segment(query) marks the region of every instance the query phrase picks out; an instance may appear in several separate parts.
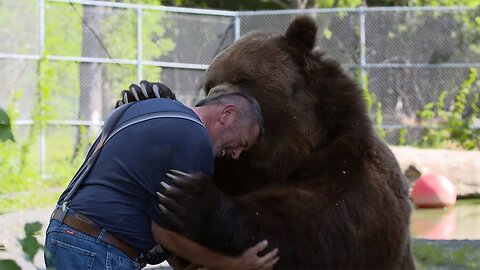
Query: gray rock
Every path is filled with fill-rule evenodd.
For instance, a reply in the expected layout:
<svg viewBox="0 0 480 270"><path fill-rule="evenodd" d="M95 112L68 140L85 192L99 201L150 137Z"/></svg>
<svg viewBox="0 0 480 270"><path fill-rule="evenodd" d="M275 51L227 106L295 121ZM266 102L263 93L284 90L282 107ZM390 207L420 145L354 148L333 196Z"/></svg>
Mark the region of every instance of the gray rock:
<svg viewBox="0 0 480 270"><path fill-rule="evenodd" d="M420 175L427 173L437 173L445 176L452 182L456 189L457 194L459 198L474 197L480 197L480 151L447 150L441 149L421 149L409 147L390 146L407 178L412 182L417 179Z"/></svg>

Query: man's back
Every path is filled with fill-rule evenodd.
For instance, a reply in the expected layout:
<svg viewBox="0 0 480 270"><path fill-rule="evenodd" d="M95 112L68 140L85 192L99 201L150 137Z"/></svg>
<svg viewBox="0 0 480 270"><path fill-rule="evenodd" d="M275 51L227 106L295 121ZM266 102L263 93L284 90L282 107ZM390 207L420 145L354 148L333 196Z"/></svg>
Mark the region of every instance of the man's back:
<svg viewBox="0 0 480 270"><path fill-rule="evenodd" d="M140 251L148 250L155 244L151 234L150 223L152 219L159 225L164 226L156 200L155 192L161 189L160 182L168 180L165 175L168 170L175 169L190 172L202 172L206 174L211 174L213 170L213 155L211 142L205 129L202 125L190 120L171 117L148 120L131 126L123 130L111 138L104 146L95 165L73 198L70 207L86 216L121 240ZM127 110L119 121L117 126L138 116L162 111L179 112L198 119L193 111L177 101L165 99L152 99L135 103ZM59 201L63 200L64 192Z"/></svg>

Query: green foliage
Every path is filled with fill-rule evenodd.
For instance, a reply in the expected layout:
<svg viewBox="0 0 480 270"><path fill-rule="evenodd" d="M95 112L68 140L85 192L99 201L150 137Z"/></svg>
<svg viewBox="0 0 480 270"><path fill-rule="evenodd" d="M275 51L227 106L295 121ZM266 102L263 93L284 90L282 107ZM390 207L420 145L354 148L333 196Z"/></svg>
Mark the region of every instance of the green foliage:
<svg viewBox="0 0 480 270"><path fill-rule="evenodd" d="M3 260L0 260L0 269L9 270L21 270L20 266L14 261L9 259L4 259L6 260L1 259Z"/></svg>
<svg viewBox="0 0 480 270"><path fill-rule="evenodd" d="M375 128L377 133L381 138L385 138L387 134L384 128L383 127L383 120L382 105L381 103L377 101L377 97L374 93L369 91L368 80L368 75L366 75L362 78L360 78L360 74L358 71L357 75L358 79L363 81L363 92L365 100L367 104L368 113L373 117L373 120L375 124ZM375 109L375 113L374 118L371 110Z"/></svg>
<svg viewBox="0 0 480 270"><path fill-rule="evenodd" d="M136 10L117 8L98 8L80 4L47 2L45 10L45 41L42 59L38 65L37 88L35 94L19 88L7 101L10 107L6 110L10 119L12 132L16 135L18 127L12 125L18 117L15 105L24 92L35 97L31 118L34 122L27 131L26 135L16 136L17 142L7 141L0 143L0 212L7 212L18 208L44 205L48 203L54 203L60 191L71 178L85 157L83 151L93 140L94 132L88 132L88 127L79 127L78 132L80 140L76 141L73 136L77 128L47 125L50 119L77 119L80 108L78 100L80 91L80 68L82 64L77 62L47 60L49 55L74 56L82 56L83 20L91 14L97 20L89 25L96 33L98 46L100 39L105 47L95 47L98 57L110 57L133 60L137 58ZM173 30L172 22L164 18L164 12L158 11L144 10L142 20L143 29L142 50L143 60L158 60L161 56L171 52L175 46L171 38L167 38L167 29ZM104 105L109 104L109 99L113 93L116 98L119 92L131 83L137 81L135 65L102 64L102 88L110 90L101 98L105 98ZM40 158L38 150L41 131L46 133L46 160L48 176L40 181ZM161 68L145 66L143 72L145 80L159 80ZM160 0L126 1L137 4L160 4ZM6 123L0 114L0 136ZM74 146L82 150L74 156Z"/></svg>
<svg viewBox="0 0 480 270"><path fill-rule="evenodd" d="M404 128L399 129L399 140L398 145L401 146L406 145L406 128L402 127Z"/></svg>
<svg viewBox="0 0 480 270"><path fill-rule="evenodd" d="M480 258L480 252L473 246L467 245L463 245L459 247L451 248L447 248L447 246L441 246L440 244L416 243L413 247L413 251L416 261L416 267L419 269L437 269L435 268L444 269L478 269L479 265L478 261Z"/></svg>
<svg viewBox="0 0 480 270"><path fill-rule="evenodd" d="M418 112L417 116L425 128L422 140L419 146L433 148L445 147L447 143L456 143L463 148L471 150L480 146L480 130L473 128L473 123L476 118L480 117L479 112L479 93L477 92L472 94L473 84L477 78L477 70L471 67L469 77L465 80L457 91L455 96L455 100L450 108L446 109L444 100L448 91L443 91L439 97L437 102L431 102L426 104L423 109ZM471 107L471 111L468 116L464 117L466 107ZM471 96L474 96L470 101L467 99Z"/></svg>
<svg viewBox="0 0 480 270"><path fill-rule="evenodd" d="M297 1L285 0L250 0L246 1L218 0L162 0L162 5L201 8L206 8L226 10L268 10L298 8ZM307 1L311 7L316 1Z"/></svg>
<svg viewBox="0 0 480 270"><path fill-rule="evenodd" d="M292 9L299 8L300 3L304 4L306 8L335 8L339 7L343 8L360 7L364 2L368 6L405 6L409 5L422 6L466 6L475 7L480 4L480 0L419 0L415 1L395 0L326 0L304 1L282 0L248 0L243 1L221 0L163 0L162 5L171 5L187 7L220 9L229 10L258 10L281 9Z"/></svg>
<svg viewBox="0 0 480 270"><path fill-rule="evenodd" d="M118 58L133 59L137 59L137 16L134 10L122 10L124 11L110 12L108 19L100 28L102 33L104 33L104 41L110 55ZM172 39L166 37L166 31L173 27L172 21L167 19L164 12L156 10L144 10L142 17L142 55L143 59L150 61L158 60L161 56L170 53L175 48L175 44ZM136 65L127 67L115 65L106 65L106 75L111 83L109 87L116 94L130 84L137 81ZM143 72L143 79L155 81L159 81L161 68L149 68L144 65ZM151 4L156 1L143 1Z"/></svg>
<svg viewBox="0 0 480 270"><path fill-rule="evenodd" d="M323 8L328 8L343 7L347 8L352 7L357 7L361 6L363 1L361 0L316 0L318 7Z"/></svg>
<svg viewBox="0 0 480 270"><path fill-rule="evenodd" d="M378 134L381 138L385 138L387 134L387 133L383 127L383 118L382 109L382 105L379 101L377 104L376 117L375 116L376 122L376 130Z"/></svg>
<svg viewBox="0 0 480 270"><path fill-rule="evenodd" d="M362 82L363 90L364 97L367 104L368 113L371 114L373 104L376 102L376 95L373 93L369 91L368 82L368 76L366 75L361 78L361 75L359 71L357 69L357 80Z"/></svg>
<svg viewBox="0 0 480 270"><path fill-rule="evenodd" d="M11 129L11 124L10 119L8 115L4 110L0 108L0 142L8 140L14 141L14 137L12 132Z"/></svg>
<svg viewBox="0 0 480 270"><path fill-rule="evenodd" d="M28 260L30 262L33 264L33 260L35 256L39 251L44 249L43 245L39 243L35 236L41 231L42 227L41 222L35 222L33 223L29 223L25 224L24 229L25 237L21 239L18 239L18 243L21 245L22 249ZM8 259L0 259L0 269L10 270L14 270L21 269L19 265L15 261ZM0 245L2 248L0 251L5 251L4 245Z"/></svg>
<svg viewBox="0 0 480 270"><path fill-rule="evenodd" d="M22 142L6 141L0 144L0 180L0 194L21 190L31 184L38 175L38 170L32 166L34 164L30 154L30 146L32 142L28 140L33 140L36 136L31 133L35 133L33 126L30 130L30 135L28 139ZM16 112L14 106L10 105L7 110L8 113L11 117L10 121L13 124L18 116L18 112ZM13 94L8 104L13 104L21 96L18 91L14 96ZM12 132L15 132L17 126L11 125Z"/></svg>
<svg viewBox="0 0 480 270"><path fill-rule="evenodd" d="M465 6L476 7L480 5L480 0L418 0L412 2L417 6Z"/></svg>
<svg viewBox="0 0 480 270"><path fill-rule="evenodd" d="M446 62L451 58L456 56L464 58L464 62L470 62L471 58L472 57L465 53L464 44L468 44L468 49L474 54L480 54L480 33L478 30L480 27L480 18L478 10L455 12L452 15L457 25L455 28L459 31L452 31L451 36L452 40L456 40L456 46L458 49L450 53L446 54L435 53L431 55L438 59L432 59L431 63L441 63ZM480 0L425 0L423 1L416 1L415 5L426 6L467 6L473 8L478 8L480 5ZM440 18L443 13L435 13L438 14L435 18Z"/></svg>
<svg viewBox="0 0 480 270"><path fill-rule="evenodd" d="M81 54L82 36L82 22L79 15L83 10L83 6L79 4L70 4L47 2L48 6L45 10L45 43L44 47L50 54L57 55L78 56Z"/></svg>
<svg viewBox="0 0 480 270"><path fill-rule="evenodd" d="M29 128L26 138L19 139L18 142L8 141L0 144L0 180L0 208L3 213L18 206L25 207L35 205L44 200L46 195L53 196L47 192L33 196L29 192L46 189L50 183L47 181L40 181L39 158L35 147L37 144L41 129L46 127L46 122L52 115L52 107L49 103L54 75L54 71L50 66L47 60L41 60L38 66L39 77L35 93L31 93L37 98L32 113L33 124ZM17 117L18 113L15 109L14 105L21 96L22 91L18 90L15 95L10 96L8 112L11 117L12 124ZM12 125L12 130L15 131L18 126ZM51 203L51 199L45 199Z"/></svg>
<svg viewBox="0 0 480 270"><path fill-rule="evenodd" d="M45 9L45 43L44 56L51 55L81 56L82 48L82 22L80 16L84 6L77 4L72 4L48 2L48 8ZM79 77L80 63L65 61L44 61L42 65L43 77L43 81L40 81L41 85L49 90L49 97L41 97L46 105L50 108L54 105L55 110L50 110L46 117L46 121L57 118L55 112L61 112L61 116L65 119L76 119L78 111L78 102L75 102L78 98L80 90L79 83L80 79Z"/></svg>
<svg viewBox="0 0 480 270"><path fill-rule="evenodd" d="M443 264L445 263L445 259L443 256L445 251L443 248L426 245L414 245L413 250L414 253L417 260L421 262L428 262L428 264L433 265Z"/></svg>
<svg viewBox="0 0 480 270"><path fill-rule="evenodd" d="M37 253L42 247L42 246L34 236L41 230L42 226L40 222L36 222L34 223L29 223L24 226L25 236L26 234L25 238L19 240L19 242L22 247L23 252L25 253L30 261L33 261L33 259Z"/></svg>

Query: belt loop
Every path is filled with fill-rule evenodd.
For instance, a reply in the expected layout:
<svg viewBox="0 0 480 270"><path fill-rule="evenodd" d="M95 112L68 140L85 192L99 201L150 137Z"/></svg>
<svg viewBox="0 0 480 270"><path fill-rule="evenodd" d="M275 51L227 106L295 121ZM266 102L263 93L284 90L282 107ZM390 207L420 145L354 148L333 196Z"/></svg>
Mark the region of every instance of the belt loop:
<svg viewBox="0 0 480 270"><path fill-rule="evenodd" d="M107 232L103 227L102 229L97 239L96 238L96 243L100 243L104 242L104 239L107 233Z"/></svg>

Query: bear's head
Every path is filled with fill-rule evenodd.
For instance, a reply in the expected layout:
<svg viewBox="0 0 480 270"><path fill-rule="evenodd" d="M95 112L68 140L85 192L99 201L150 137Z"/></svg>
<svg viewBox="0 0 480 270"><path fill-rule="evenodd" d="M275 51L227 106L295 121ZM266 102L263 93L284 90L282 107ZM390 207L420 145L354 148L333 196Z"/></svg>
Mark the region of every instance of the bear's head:
<svg viewBox="0 0 480 270"><path fill-rule="evenodd" d="M247 93L257 99L261 106L265 122L265 133L261 140L248 151L242 155L238 163L232 164L227 161L220 161L220 169L228 165L231 174L242 174L240 181L283 181L305 162L312 162L312 152L318 152L329 147L331 142L336 140L340 132L346 132L345 126L358 117L358 113L366 115L361 93L353 81L347 76L335 61L326 59L323 54L315 49L317 27L315 22L311 17L303 16L293 20L284 35L276 35L263 32L255 32L246 35L227 48L214 59L206 73L204 88L207 95L213 95L217 93L238 91ZM247 185L243 182L242 187Z"/></svg>

